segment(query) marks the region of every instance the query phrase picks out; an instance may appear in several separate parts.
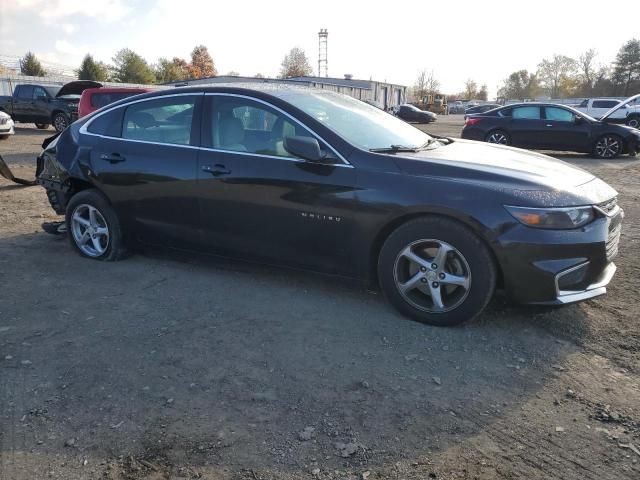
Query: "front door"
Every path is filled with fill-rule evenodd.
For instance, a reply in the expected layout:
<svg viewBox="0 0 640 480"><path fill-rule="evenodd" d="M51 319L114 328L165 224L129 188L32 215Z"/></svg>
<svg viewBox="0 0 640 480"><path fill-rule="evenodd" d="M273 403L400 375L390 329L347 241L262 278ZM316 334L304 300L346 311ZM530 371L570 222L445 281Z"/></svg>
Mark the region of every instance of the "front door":
<svg viewBox="0 0 640 480"><path fill-rule="evenodd" d="M302 125L280 110L256 99L235 95L216 94L206 96L203 112L203 147L199 155L199 192L204 240L207 247L226 254L238 255L263 261L281 263L333 273L354 274L350 239L353 233L353 202L355 195L355 170L335 155L326 144L321 144L330 156L322 163L309 162L289 154L283 147L284 137L295 135L313 136Z"/></svg>
<svg viewBox="0 0 640 480"><path fill-rule="evenodd" d="M579 150L590 151L590 125L586 120L576 121L576 117L573 112L561 107L552 107L548 106L544 107L546 135L549 143L549 148L556 148L560 150Z"/></svg>
<svg viewBox="0 0 640 480"><path fill-rule="evenodd" d="M196 187L199 135L199 105L203 94L168 96L134 103L106 115L114 117L120 128L100 130L102 124L111 125L99 118L90 125L86 137L92 144L90 151L92 169L97 184L111 200L119 218L125 223L125 232L136 232L136 238L143 242L158 245L196 247L199 242L199 213ZM90 133L103 135L98 138Z"/></svg>

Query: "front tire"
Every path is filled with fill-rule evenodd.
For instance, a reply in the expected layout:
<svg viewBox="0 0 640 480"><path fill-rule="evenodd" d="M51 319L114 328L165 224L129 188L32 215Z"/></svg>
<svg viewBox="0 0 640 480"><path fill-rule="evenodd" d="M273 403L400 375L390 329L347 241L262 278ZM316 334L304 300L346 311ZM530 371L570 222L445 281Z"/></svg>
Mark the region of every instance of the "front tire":
<svg viewBox="0 0 640 480"><path fill-rule="evenodd" d="M485 140L487 143L491 143L503 145L511 145L511 139L507 132L500 130L495 130L490 132L486 135Z"/></svg>
<svg viewBox="0 0 640 480"><path fill-rule="evenodd" d="M616 135L607 134L600 137L595 143L593 152L596 157L604 159L613 159L619 156L623 151L623 142L622 138Z"/></svg>
<svg viewBox="0 0 640 480"><path fill-rule="evenodd" d="M380 252L378 263L378 275L381 288L389 302L404 315L416 321L438 326L451 326L473 319L485 308L494 293L497 274L493 258L485 243L466 227L455 221L442 217L434 216L415 219L400 226L387 238Z"/></svg>
<svg viewBox="0 0 640 480"><path fill-rule="evenodd" d="M49 124L43 123L35 123L35 125L37 128L38 129L47 129L49 126Z"/></svg>
<svg viewBox="0 0 640 480"><path fill-rule="evenodd" d="M69 126L70 122L69 117L65 113L61 112L57 112L52 118L52 122L56 131L61 132L65 130Z"/></svg>
<svg viewBox="0 0 640 480"><path fill-rule="evenodd" d="M638 129L640 128L640 117L638 116L632 116L627 119L626 124L628 126Z"/></svg>
<svg viewBox="0 0 640 480"><path fill-rule="evenodd" d="M109 261L119 260L126 256L127 252L124 244L122 231L116 214L106 198L96 190L90 189L81 191L72 197L67 206L65 219L70 241L72 245L82 256L96 260Z"/></svg>

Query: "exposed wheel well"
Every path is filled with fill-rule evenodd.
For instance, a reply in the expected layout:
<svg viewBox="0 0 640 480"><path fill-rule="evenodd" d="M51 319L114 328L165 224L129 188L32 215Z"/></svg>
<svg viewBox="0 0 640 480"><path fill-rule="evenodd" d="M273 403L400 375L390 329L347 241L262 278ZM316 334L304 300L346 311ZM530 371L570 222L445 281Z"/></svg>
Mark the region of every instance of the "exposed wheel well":
<svg viewBox="0 0 640 480"><path fill-rule="evenodd" d="M497 286L503 286L503 275L500 264L497 260L495 253L486 238L470 225L461 221L453 216L439 213L418 212L408 214L397 218L386 224L377 234L372 244L369 259L369 268L368 277L370 286L377 288L378 284L377 265L380 252L385 241L393 231L402 225L417 218L431 216L439 216L458 223L468 229L480 239L487 247L493 259L497 273Z"/></svg>

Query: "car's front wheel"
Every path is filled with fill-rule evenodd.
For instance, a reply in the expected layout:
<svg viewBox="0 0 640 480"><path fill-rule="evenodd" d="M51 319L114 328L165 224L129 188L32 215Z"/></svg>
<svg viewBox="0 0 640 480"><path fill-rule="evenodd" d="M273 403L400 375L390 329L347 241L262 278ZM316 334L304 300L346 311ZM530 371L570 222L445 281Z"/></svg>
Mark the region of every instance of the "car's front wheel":
<svg viewBox="0 0 640 480"><path fill-rule="evenodd" d="M105 197L96 190L91 189L81 191L72 197L66 208L66 223L72 245L83 256L94 259L108 261L118 260L124 257L127 253L124 243L120 223L115 212Z"/></svg>
<svg viewBox="0 0 640 480"><path fill-rule="evenodd" d="M503 145L511 145L511 140L509 136L505 131L501 130L495 130L488 133L485 139L486 142L491 143Z"/></svg>
<svg viewBox="0 0 640 480"><path fill-rule="evenodd" d="M626 121L626 125L636 129L640 128L640 116L634 116L628 117Z"/></svg>
<svg viewBox="0 0 640 480"><path fill-rule="evenodd" d="M617 157L623 152L623 142L621 138L616 135L607 134L600 137L596 142L594 148L594 155L600 158L607 159L612 159Z"/></svg>
<svg viewBox="0 0 640 480"><path fill-rule="evenodd" d="M417 321L438 326L451 326L472 319L483 310L493 295L496 281L496 267L491 254L484 242L465 226L453 220L436 216L428 216L409 221L398 228L387 238L381 250L378 263L379 282L386 297L401 313Z"/></svg>
<svg viewBox="0 0 640 480"><path fill-rule="evenodd" d="M69 118L66 114L62 112L57 112L53 117L52 122L56 131L61 132L65 130L69 126L70 122Z"/></svg>

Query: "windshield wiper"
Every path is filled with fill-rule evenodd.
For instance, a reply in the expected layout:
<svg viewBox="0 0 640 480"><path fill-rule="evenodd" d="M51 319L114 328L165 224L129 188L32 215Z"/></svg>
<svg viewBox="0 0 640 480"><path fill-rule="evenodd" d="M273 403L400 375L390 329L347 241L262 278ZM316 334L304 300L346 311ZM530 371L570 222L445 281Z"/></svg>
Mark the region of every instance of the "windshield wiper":
<svg viewBox="0 0 640 480"><path fill-rule="evenodd" d="M388 147L372 148L368 150L375 153L385 153L406 152L414 152L418 151L418 147L414 147L399 145L391 145Z"/></svg>

